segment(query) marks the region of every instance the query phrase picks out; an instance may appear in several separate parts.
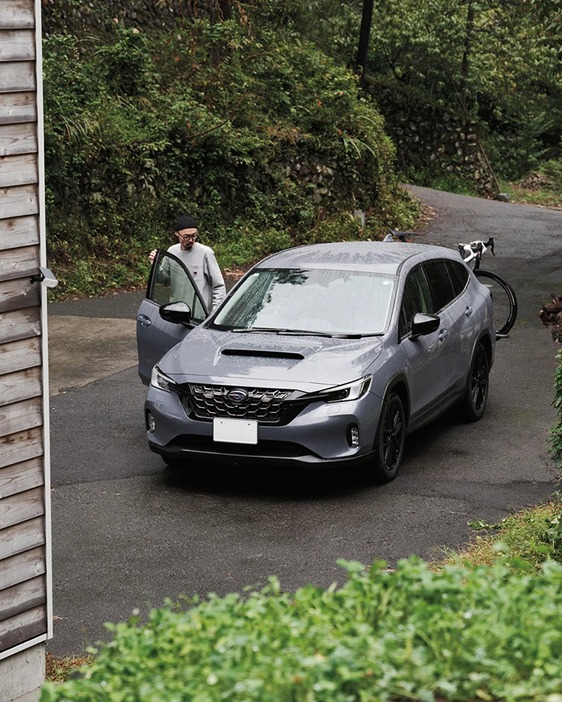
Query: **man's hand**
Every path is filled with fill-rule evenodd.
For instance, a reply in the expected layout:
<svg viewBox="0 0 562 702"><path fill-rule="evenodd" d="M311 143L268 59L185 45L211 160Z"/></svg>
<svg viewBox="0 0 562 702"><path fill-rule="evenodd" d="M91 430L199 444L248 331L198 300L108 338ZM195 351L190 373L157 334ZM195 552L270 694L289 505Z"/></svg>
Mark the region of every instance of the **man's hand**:
<svg viewBox="0 0 562 702"><path fill-rule="evenodd" d="M155 257L156 257L157 252L156 248L149 253L149 260L152 265L153 262Z"/></svg>

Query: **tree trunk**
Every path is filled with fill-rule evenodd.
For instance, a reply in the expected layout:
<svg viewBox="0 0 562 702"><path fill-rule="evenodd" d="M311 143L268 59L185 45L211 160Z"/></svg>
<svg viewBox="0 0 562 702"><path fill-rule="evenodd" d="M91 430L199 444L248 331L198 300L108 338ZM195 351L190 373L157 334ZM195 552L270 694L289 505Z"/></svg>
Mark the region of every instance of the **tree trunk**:
<svg viewBox="0 0 562 702"><path fill-rule="evenodd" d="M365 69L367 57L372 19L374 0L363 0L363 6L358 49L356 67L361 79L361 83L364 84L365 80Z"/></svg>
<svg viewBox="0 0 562 702"><path fill-rule="evenodd" d="M468 0L467 5L467 13L465 31L464 49L461 64L461 83L459 87L459 98L466 112L470 114L471 100L468 85L470 74L470 62L473 45L473 38L475 22L475 5L474 0Z"/></svg>

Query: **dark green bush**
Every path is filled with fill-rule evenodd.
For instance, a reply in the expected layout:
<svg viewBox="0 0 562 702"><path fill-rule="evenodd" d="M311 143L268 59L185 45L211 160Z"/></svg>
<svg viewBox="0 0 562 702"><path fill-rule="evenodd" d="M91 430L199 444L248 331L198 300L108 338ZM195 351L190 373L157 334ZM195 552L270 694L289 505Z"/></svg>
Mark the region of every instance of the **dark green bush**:
<svg viewBox="0 0 562 702"><path fill-rule="evenodd" d="M327 702L413 700L530 700L558 702L562 686L562 565L546 561L540 574L525 569L523 561L516 564L503 562L491 567L448 566L437 573L415 557L400 562L394 572L378 561L368 570L356 562L341 562L349 574L344 586L321 589L308 585L291 594L283 592L274 577L265 589L241 595L214 596L182 607L171 605L153 611L144 626L135 615L128 622L110 626L114 640L98 649L96 660L79 679L44 686L40 702L194 701Z"/></svg>
<svg viewBox="0 0 562 702"><path fill-rule="evenodd" d="M558 364L555 374L555 396L552 404L556 408L558 416L558 421L551 431L551 454L558 468L562 469L562 351L559 351L557 355ZM562 489L562 481L560 486Z"/></svg>

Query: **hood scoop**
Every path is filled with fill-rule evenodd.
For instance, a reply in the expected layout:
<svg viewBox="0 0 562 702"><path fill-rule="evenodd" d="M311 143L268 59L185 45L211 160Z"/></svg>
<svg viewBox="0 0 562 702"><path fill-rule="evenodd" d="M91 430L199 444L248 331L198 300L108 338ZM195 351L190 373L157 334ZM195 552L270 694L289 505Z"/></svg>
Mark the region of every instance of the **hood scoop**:
<svg viewBox="0 0 562 702"><path fill-rule="evenodd" d="M305 358L303 354L297 352L256 349L243 349L232 348L228 349L224 349L220 352L225 356L234 356L268 358L302 360Z"/></svg>

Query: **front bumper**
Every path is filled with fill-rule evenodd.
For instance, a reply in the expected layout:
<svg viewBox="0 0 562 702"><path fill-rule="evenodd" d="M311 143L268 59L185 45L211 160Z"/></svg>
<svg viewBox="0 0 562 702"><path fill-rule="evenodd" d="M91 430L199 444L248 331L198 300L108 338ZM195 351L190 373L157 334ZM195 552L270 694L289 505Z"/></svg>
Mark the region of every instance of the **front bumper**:
<svg viewBox="0 0 562 702"><path fill-rule="evenodd" d="M258 444L229 443L213 440L213 422L189 418L177 395L150 387L145 406L145 413L148 429L149 419L154 428L147 431L147 439L151 450L176 463L192 460L226 461L230 463L292 465L307 467L338 466L358 464L368 459L372 451L382 400L370 392L357 400L334 403L316 402L307 406L286 425L258 424ZM351 428L357 429L359 436L359 446L353 446L350 437Z"/></svg>

